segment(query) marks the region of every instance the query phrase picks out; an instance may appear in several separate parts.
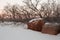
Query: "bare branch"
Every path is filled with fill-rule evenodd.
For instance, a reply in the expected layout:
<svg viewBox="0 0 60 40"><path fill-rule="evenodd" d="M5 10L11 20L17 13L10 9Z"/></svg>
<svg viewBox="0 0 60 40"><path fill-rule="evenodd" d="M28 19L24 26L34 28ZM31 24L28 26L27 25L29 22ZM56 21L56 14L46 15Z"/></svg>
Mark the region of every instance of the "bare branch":
<svg viewBox="0 0 60 40"><path fill-rule="evenodd" d="M35 1L37 2L35 7L34 4L33 5L32 0L28 0L30 1L23 1L29 8L35 11L38 11L37 6L39 2L40 1Z"/></svg>
<svg viewBox="0 0 60 40"><path fill-rule="evenodd" d="M36 8L37 6L40 1L38 0L36 0Z"/></svg>
<svg viewBox="0 0 60 40"><path fill-rule="evenodd" d="M34 6L33 2L32 4L32 0L29 2L31 2L31 6L37 11L38 11L37 6ZM36 2L38 2L37 0ZM36 3L36 5L37 5L37 4Z"/></svg>

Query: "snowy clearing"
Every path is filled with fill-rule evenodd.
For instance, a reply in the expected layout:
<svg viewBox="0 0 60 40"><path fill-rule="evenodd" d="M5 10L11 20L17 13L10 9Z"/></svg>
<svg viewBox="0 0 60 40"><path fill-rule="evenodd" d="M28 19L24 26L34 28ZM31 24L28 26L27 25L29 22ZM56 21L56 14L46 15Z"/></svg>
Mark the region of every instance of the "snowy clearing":
<svg viewBox="0 0 60 40"><path fill-rule="evenodd" d="M34 31L27 29L26 30L27 26L28 25L21 23L13 24L13 22L8 22L10 23L7 22L3 22L5 23L0 23L0 40L60 40L60 34L56 35L54 35L44 34L40 32Z"/></svg>

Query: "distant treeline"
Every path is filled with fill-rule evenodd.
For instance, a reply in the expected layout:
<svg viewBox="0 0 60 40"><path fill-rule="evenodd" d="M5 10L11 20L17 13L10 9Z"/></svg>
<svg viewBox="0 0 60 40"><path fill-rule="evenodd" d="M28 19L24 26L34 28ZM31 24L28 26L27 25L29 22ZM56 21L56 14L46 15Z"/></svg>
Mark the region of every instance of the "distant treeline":
<svg viewBox="0 0 60 40"><path fill-rule="evenodd" d="M21 6L17 4L11 5L9 4L5 6L3 10L3 14L0 16L0 20L5 21L12 21L23 22L27 22L32 19L37 18L44 18L46 21L45 17L46 18L48 19L49 17L56 18L60 17L60 4L58 3L57 5L56 0L49 0L47 1L49 2L40 4L41 1L39 0L34 0L36 2L34 3L33 4L32 0L25 0L22 2L26 4L23 6ZM38 6L40 5L40 8L38 10ZM51 20L51 19L50 18L50 20ZM54 20L54 19L53 18L53 20Z"/></svg>

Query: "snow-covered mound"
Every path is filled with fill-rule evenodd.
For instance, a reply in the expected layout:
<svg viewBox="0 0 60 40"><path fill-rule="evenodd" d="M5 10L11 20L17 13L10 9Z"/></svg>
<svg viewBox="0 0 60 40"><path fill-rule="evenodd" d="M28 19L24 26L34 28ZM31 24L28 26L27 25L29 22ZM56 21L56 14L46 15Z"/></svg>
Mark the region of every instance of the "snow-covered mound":
<svg viewBox="0 0 60 40"><path fill-rule="evenodd" d="M11 23L6 22L4 23L0 23L0 40L60 40L60 34L56 35L52 35L44 34L43 33L30 30L26 29L26 24L21 23L13 24L13 21L12 23L10 22ZM5 25L8 23L10 25ZM19 24L20 24L20 25L19 26ZM24 30L24 28L25 28L25 29Z"/></svg>

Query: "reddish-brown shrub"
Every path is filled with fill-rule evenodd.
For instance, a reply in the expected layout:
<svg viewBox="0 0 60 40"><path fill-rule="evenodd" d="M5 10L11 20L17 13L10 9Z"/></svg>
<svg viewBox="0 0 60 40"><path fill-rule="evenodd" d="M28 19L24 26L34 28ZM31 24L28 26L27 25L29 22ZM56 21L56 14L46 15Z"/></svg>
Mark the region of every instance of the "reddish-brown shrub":
<svg viewBox="0 0 60 40"><path fill-rule="evenodd" d="M55 35L59 33L60 29L60 25L56 23L48 23L50 24L45 24L42 29L42 33L52 34Z"/></svg>
<svg viewBox="0 0 60 40"><path fill-rule="evenodd" d="M26 25L28 25L28 29L31 29L37 31L41 31L42 29L43 24L44 26L44 21L40 19L39 20L35 20L31 21Z"/></svg>

